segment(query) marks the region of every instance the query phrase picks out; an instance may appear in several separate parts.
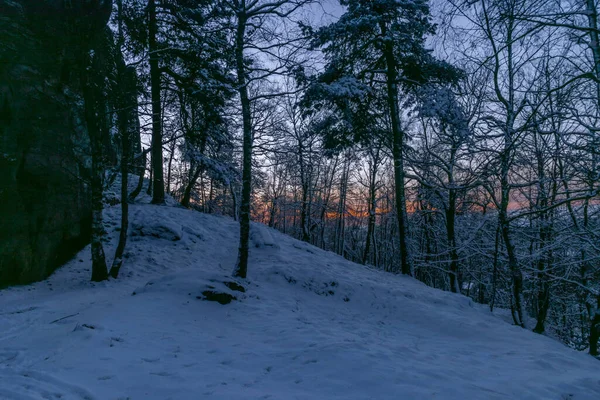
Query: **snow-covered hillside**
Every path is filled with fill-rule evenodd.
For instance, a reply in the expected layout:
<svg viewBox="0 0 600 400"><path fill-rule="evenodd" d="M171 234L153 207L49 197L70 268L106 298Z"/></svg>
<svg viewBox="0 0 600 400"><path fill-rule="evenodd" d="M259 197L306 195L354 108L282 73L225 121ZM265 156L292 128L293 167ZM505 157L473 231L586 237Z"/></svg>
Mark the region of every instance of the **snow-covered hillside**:
<svg viewBox="0 0 600 400"><path fill-rule="evenodd" d="M431 289L412 279L372 270L288 237L263 226L253 225L251 256L245 294L236 292L238 300L226 305L200 300L202 288L227 276L233 268L237 250L237 225L233 220L174 207L139 204L131 206L131 235L121 278L98 284L90 283L90 257L88 248L44 282L0 291L0 399L162 399L541 399L600 400L600 363L589 356L572 351L554 340L514 327L464 297ZM114 245L118 231L119 207L106 209L107 221ZM107 246L107 254L112 254L113 246Z"/></svg>

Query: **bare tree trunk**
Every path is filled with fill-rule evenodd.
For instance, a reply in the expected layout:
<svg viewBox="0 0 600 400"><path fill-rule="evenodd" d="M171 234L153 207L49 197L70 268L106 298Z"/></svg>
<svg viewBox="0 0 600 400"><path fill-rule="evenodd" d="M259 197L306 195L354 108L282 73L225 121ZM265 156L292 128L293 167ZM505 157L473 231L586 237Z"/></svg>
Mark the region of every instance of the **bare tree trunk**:
<svg viewBox="0 0 600 400"><path fill-rule="evenodd" d="M335 175L336 168L338 164L339 157L336 156L333 166L331 166L331 174L329 180L326 185L326 193L325 198L322 204L320 219L321 225L320 233L319 234L322 248L326 249L325 241L325 237L326 215L330 200L333 186L333 182Z"/></svg>
<svg viewBox="0 0 600 400"><path fill-rule="evenodd" d="M594 62L594 73L597 79L600 79L600 39L598 29L598 14L595 3L595 0L586 0L586 11L587 11L590 40L589 45L592 51ZM600 107L600 82L596 81L597 101Z"/></svg>
<svg viewBox="0 0 600 400"><path fill-rule="evenodd" d="M118 245L115 254L110 271L110 277L117 278L123 262L123 256L127 241L128 223L128 180L128 166L127 162L129 155L129 140L127 131L121 131L123 148L121 158L121 225Z"/></svg>
<svg viewBox="0 0 600 400"><path fill-rule="evenodd" d="M234 187L233 183L230 183L230 190L232 198L232 216L234 220L234 221L238 221L239 217L238 210L238 205L237 194Z"/></svg>
<svg viewBox="0 0 600 400"><path fill-rule="evenodd" d="M338 207L338 222L336 230L336 252L344 257L345 243L345 221L346 199L347 187L348 183L349 167L350 163L346 155L344 163L340 185L340 197Z"/></svg>
<svg viewBox="0 0 600 400"><path fill-rule="evenodd" d="M128 202L133 203L141 191L143 187L143 183L146 167L146 160L147 156L145 150L142 154L142 160L141 167L139 173L138 182L136 187L132 193L128 195Z"/></svg>
<svg viewBox="0 0 600 400"><path fill-rule="evenodd" d="M104 171L103 148L103 137L106 133L106 122L102 116L106 115L103 87L104 78L101 67L100 52L95 49L94 53L85 51L83 55L83 61L81 76L84 104L85 118L90 139L92 160L91 181L92 230L91 244L92 266L91 281L102 281L108 278L107 266L102 242L105 235L103 224L103 189Z"/></svg>
<svg viewBox="0 0 600 400"><path fill-rule="evenodd" d="M118 245L115 254L110 271L110 277L117 278L123 262L123 256L127 241L128 225L128 180L129 164L128 166L130 148L131 126L134 122L128 119L129 114L125 111L120 113L119 117L119 128L121 135L121 143L122 147L121 160L121 225ZM126 75L121 77L128 81L130 79L135 82L135 69L128 69ZM125 83L121 79L121 83L125 85L130 82ZM125 107L120 108L125 110ZM135 86L133 90L135 93Z"/></svg>
<svg viewBox="0 0 600 400"><path fill-rule="evenodd" d="M455 230L456 220L457 189L455 189L454 172L454 167L456 163L456 155L458 151L457 145L454 142L450 150L450 158L449 167L447 175L448 179L448 207L445 211L447 240L450 254L450 266L449 271L450 288L453 293L460 293L459 272L459 264Z"/></svg>
<svg viewBox="0 0 600 400"><path fill-rule="evenodd" d="M513 289L513 297L515 309L513 316L515 324L525 328L526 326L525 319L524 302L522 294L523 290L523 274L517 259L515 248L511 237L510 226L510 222L508 218L508 207L510 200L511 185L509 181L509 176L512 154L514 150L514 146L515 134L514 130L516 113L515 108L515 78L513 54L513 41L514 19L514 15L509 15L507 18L508 25L507 30L507 42L506 49L507 53L508 99L505 99L506 115L506 125L504 128L504 147L500 157L501 177L500 181L501 197L501 202L499 212L499 223L504 244L506 248Z"/></svg>
<svg viewBox="0 0 600 400"><path fill-rule="evenodd" d="M458 274L458 256L455 233L456 203L456 194L451 188L449 196L449 206L446 212L446 221L447 239L450 255L450 270L449 274L450 282L450 288L453 293L460 293Z"/></svg>
<svg viewBox="0 0 600 400"><path fill-rule="evenodd" d="M106 280L108 277L106 260L104 251L102 241L105 236L105 231L103 225L103 202L102 198L103 194L102 190L103 186L103 173L104 171L102 159L102 143L95 138L91 139L92 153L91 203L92 207L92 237L91 242L92 264L92 281L99 281Z"/></svg>
<svg viewBox="0 0 600 400"><path fill-rule="evenodd" d="M538 285L539 285L537 297L537 314L536 325L533 330L534 332L542 334L545 330L545 322L547 317L547 313L550 305L550 287L546 275L546 257L542 254L537 262L538 276ZM540 252L547 245L548 239L547 228L541 226L540 231ZM541 217L542 224L547 223L544 216Z"/></svg>
<svg viewBox="0 0 600 400"><path fill-rule="evenodd" d="M397 215L398 220L399 236L400 268L402 274L409 275L413 274L412 268L408 252L407 235L408 237L406 209L404 160L403 148L404 144L404 133L400 126L398 107L398 94L397 65L391 40L386 40L384 53L387 69L386 79L387 89L387 101L389 109L391 122L393 141L393 146L392 151L394 166L394 175ZM387 29L382 23L382 34L385 38Z"/></svg>
<svg viewBox="0 0 600 400"><path fill-rule="evenodd" d="M208 214L213 213L213 209L214 189L214 179L211 178L209 182L210 187L209 188L208 208Z"/></svg>
<svg viewBox="0 0 600 400"><path fill-rule="evenodd" d="M507 167L502 168L507 170L503 172L502 177L501 189L503 193L501 205L499 212L499 221L500 231L506 248L513 287L513 299L515 303L515 313L513 313L513 317L515 324L525 328L522 293L523 283L523 275L518 263L516 255L515 248L510 235L510 226L508 218L508 211L507 211L509 199L508 186L509 188Z"/></svg>
<svg viewBox="0 0 600 400"><path fill-rule="evenodd" d="M538 176L539 205L542 210L539 217L540 225L539 229L540 247L541 253L538 260L537 267L539 285L537 299L537 320L534 332L541 333L545 332L545 323L550 305L550 284L546 271L551 270L553 261L552 250L546 250L547 245L551 244L553 237L554 212L545 210L549 206L555 203L558 192L559 181L563 178L563 168L560 152L561 146L559 136L560 129L556 121L556 115L553 96L549 95L548 99L551 115L551 124L554 134L553 167L550 187L546 187L545 155L541 152L541 146L537 143L542 142L543 135L539 133L539 141L537 133L533 138L535 145ZM545 83L547 92L551 94L552 86L550 80L552 72L546 62L545 69ZM566 206L577 230L578 225L570 202ZM569 197L568 184L565 188L565 194Z"/></svg>
<svg viewBox="0 0 600 400"><path fill-rule="evenodd" d="M242 178L242 196L240 210L240 241L238 255L238 259L234 270L233 275L237 277L246 278L247 273L249 250L250 216L251 178L252 174L251 170L252 164L252 128L250 103L246 81L246 74L244 62L244 39L247 21L245 12L240 11L237 16L236 46L235 51L238 86L242 110L243 128L243 155ZM245 8L245 0L242 0L242 8Z"/></svg>
<svg viewBox="0 0 600 400"><path fill-rule="evenodd" d="M375 248L374 240L374 236L376 217L376 209L377 205L376 203L377 181L377 173L379 161L379 149L376 149L371 160L370 172L369 191L368 214L369 214L367 232L365 243L365 248L363 256L363 264L367 263L370 253L372 243Z"/></svg>
<svg viewBox="0 0 600 400"><path fill-rule="evenodd" d="M550 302L550 286L546 274L546 269L550 267L550 257L548 257L546 247L551 240L551 230L548 212L546 209L548 206L548 200L545 183L546 179L544 167L544 158L540 151L536 149L537 164L538 174L539 206L542 210L539 216L539 250L540 254L537 263L538 287L537 302L537 314L536 325L532 331L542 334L545 330L545 323ZM535 143L537 148L537 137Z"/></svg>
<svg viewBox="0 0 600 400"><path fill-rule="evenodd" d="M162 141L161 101L160 93L161 75L159 68L159 62L158 49L156 39L158 28L157 29L156 6L155 0L148 0L148 37L150 61L150 74L151 86L152 108L152 184L153 188L152 193L152 204L165 204L165 198L163 170Z"/></svg>
<svg viewBox="0 0 600 400"><path fill-rule="evenodd" d="M300 214L301 226L301 239L306 242L310 242L310 237L308 225L308 189L304 183L302 185L301 216Z"/></svg>
<svg viewBox="0 0 600 400"><path fill-rule="evenodd" d="M149 195L152 195L153 179L153 159L152 161L153 156L151 153L150 157L150 161L148 171L149 169L149 181L146 193Z"/></svg>
<svg viewBox="0 0 600 400"><path fill-rule="evenodd" d="M493 259L492 285L492 290L490 302L490 312L493 312L494 307L496 298L497 285L498 273L498 259L499 255L500 233L500 225L496 229L494 250Z"/></svg>
<svg viewBox="0 0 600 400"><path fill-rule="evenodd" d="M268 226L270 227L274 227L276 210L277 208L277 196L273 196L273 198L271 201L271 205L269 215Z"/></svg>
<svg viewBox="0 0 600 400"><path fill-rule="evenodd" d="M590 40L589 44L592 51L594 63L594 73L597 79L600 79L600 39L598 31L598 13L595 2L594 0L587 0L586 3ZM600 337L600 294L596 294L596 309L590 314L590 322L589 351L592 356L599 356L598 347L598 341ZM600 82L596 81L596 85L598 110L600 110Z"/></svg>
<svg viewBox="0 0 600 400"><path fill-rule="evenodd" d="M596 306L592 316L590 327L589 346L589 351L590 355L595 356L599 356L598 346L598 342L600 339L600 295L596 295Z"/></svg>
<svg viewBox="0 0 600 400"><path fill-rule="evenodd" d="M183 196L181 201L181 205L185 207L189 207L189 205L191 197L191 192L197 181L197 180L201 173L203 169L201 165L199 165L195 170L193 175L191 176L189 181L185 188Z"/></svg>
<svg viewBox="0 0 600 400"><path fill-rule="evenodd" d="M177 141L173 140L170 148L170 152L168 164L167 178L166 187L166 193L169 194L171 193L171 182L172 164L174 157L176 142Z"/></svg>
<svg viewBox="0 0 600 400"><path fill-rule="evenodd" d="M136 121L130 118L131 114L130 107L137 106L137 102L130 102L131 98L137 97L136 88L136 73L134 68L127 68L121 52L123 42L122 29L120 22L122 17L122 0L118 0L119 24L119 35L115 53L115 57L117 64L117 86L116 90L117 116L118 129L121 137L121 158L120 162L121 176L121 222L119 240L118 244L109 273L111 277L117 278L123 262L123 256L127 241L128 223L128 184L129 162L131 146L131 142L130 138L135 131ZM136 117L138 113L133 113Z"/></svg>
<svg viewBox="0 0 600 400"><path fill-rule="evenodd" d="M308 195L309 189L308 174L304 160L304 149L303 144L301 138L298 138L298 158L300 169L301 191L302 189L301 198L300 223L301 223L301 239L306 242L310 242L310 237L308 225Z"/></svg>
<svg viewBox="0 0 600 400"><path fill-rule="evenodd" d="M283 219L282 224L283 233L287 235L287 200L287 189L286 191L287 186L284 185L283 193L283 197L282 218Z"/></svg>

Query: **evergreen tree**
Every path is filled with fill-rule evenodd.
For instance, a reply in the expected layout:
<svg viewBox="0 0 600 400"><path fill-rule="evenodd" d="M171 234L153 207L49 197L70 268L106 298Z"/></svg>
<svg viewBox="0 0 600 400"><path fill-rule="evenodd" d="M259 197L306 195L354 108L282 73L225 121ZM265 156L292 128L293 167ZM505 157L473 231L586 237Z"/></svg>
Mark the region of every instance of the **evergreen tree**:
<svg viewBox="0 0 600 400"><path fill-rule="evenodd" d="M437 60L425 46L427 36L435 33L435 26L431 20L427 0L408 0L404 1L384 0L343 0L339 3L347 9L339 20L316 31L313 46L322 49L327 61L326 71L319 77L317 85L330 88L322 92L333 93L333 98L347 93L354 95L368 92L368 84L372 82L385 84L387 110L389 114L394 172L396 205L399 231L400 271L404 274L412 275L412 269L407 242L408 228L406 209L404 156L403 149L406 143L405 132L401 124L399 104L399 94L401 90L406 94L425 83L439 81L455 81L459 75L458 71L447 63Z"/></svg>

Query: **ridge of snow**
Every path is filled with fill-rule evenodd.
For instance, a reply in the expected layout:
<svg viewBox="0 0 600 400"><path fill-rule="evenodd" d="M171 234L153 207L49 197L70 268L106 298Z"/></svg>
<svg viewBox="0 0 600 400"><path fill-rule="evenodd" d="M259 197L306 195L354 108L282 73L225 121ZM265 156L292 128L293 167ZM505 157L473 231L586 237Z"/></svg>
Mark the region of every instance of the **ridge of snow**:
<svg viewBox="0 0 600 400"><path fill-rule="evenodd" d="M231 219L169 206L156 206L140 203L130 206L131 234L120 279L96 284L89 282L90 266L89 246L45 281L0 291L0 399L9 399L311 399L550 399L600 400L600 364L590 356L576 352L551 339L510 325L466 297L433 289L417 281L364 267L258 224L253 224L248 280L243 282L246 293L235 292L238 300L226 305L196 299L204 286L229 276L237 257L238 225ZM105 209L106 225L112 239L106 245L106 255L112 254L118 237L120 209L116 206Z"/></svg>

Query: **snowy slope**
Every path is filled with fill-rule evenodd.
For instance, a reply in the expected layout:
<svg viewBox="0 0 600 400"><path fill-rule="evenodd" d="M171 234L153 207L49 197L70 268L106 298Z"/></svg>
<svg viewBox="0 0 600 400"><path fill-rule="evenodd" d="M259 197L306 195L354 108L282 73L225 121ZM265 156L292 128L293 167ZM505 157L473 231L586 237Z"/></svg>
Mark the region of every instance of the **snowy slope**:
<svg viewBox="0 0 600 400"><path fill-rule="evenodd" d="M588 356L571 350L554 341L510 325L464 297L431 289L414 280L372 270L255 224L246 292L228 306L195 298L209 280L228 275L236 259L237 227L235 221L175 207L138 204L131 206L131 235L121 279L98 284L88 283L90 264L89 249L85 249L46 281L0 291L0 399L417 399L600 399L600 362ZM112 255L120 211L114 206L106 211L112 241L106 252Z"/></svg>

